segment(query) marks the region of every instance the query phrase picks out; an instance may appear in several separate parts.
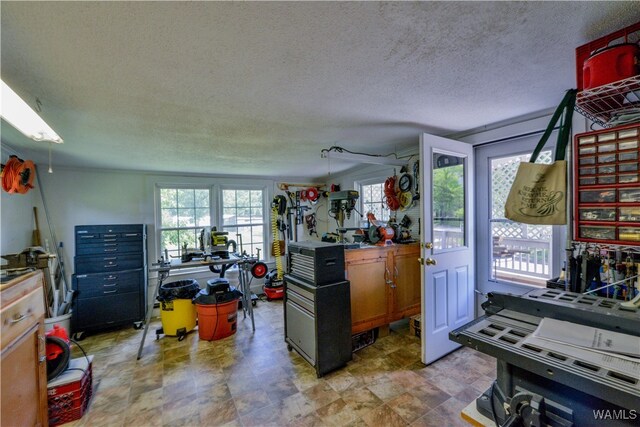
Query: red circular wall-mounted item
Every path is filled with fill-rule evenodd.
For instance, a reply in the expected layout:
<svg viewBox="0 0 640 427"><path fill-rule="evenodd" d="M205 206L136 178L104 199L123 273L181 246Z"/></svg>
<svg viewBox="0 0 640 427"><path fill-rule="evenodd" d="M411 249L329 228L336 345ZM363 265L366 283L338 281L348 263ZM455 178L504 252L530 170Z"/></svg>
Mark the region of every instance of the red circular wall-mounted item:
<svg viewBox="0 0 640 427"><path fill-rule="evenodd" d="M24 194L33 188L33 183L36 174L35 165L31 160L24 161L15 156L10 156L2 171L2 186L3 190L9 193L13 193Z"/></svg>

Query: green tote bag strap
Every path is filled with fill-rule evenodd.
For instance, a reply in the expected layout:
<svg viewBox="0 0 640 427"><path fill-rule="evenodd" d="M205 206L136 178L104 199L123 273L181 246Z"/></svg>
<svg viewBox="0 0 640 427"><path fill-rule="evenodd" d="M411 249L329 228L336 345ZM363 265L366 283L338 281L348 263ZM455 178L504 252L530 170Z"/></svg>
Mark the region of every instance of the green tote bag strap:
<svg viewBox="0 0 640 427"><path fill-rule="evenodd" d="M570 137L572 118L575 105L577 89L569 89L566 93L560 104L556 109L545 131L533 152L530 159L529 163L535 163L540 153L544 147L560 118L563 115L559 130L556 147L555 160L564 160L567 146Z"/></svg>

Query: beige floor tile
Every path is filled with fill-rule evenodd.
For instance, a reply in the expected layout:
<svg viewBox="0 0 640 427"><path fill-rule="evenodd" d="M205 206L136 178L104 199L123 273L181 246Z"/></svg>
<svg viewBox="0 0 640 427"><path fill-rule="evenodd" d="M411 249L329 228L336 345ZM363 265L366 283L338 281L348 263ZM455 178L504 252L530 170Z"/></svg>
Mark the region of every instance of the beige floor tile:
<svg viewBox="0 0 640 427"><path fill-rule="evenodd" d="M369 411L362 416L362 420L370 427L398 427L407 425L406 421L391 408L387 405L383 405Z"/></svg>
<svg viewBox="0 0 640 427"><path fill-rule="evenodd" d="M421 364L419 338L410 336L406 321L392 327L389 335L358 351L346 367L318 378L314 369L295 351L289 352L284 341L282 301L260 302L255 310L256 332L252 333L250 322L239 313L238 332L222 341L201 341L195 330L182 341L165 336L155 341L155 330L162 324L158 319L151 322L141 359L135 360L143 332L127 328L88 336L81 344L93 358L94 395L88 413L69 427L100 426L240 426L326 426L423 425L460 425L459 411L491 384L495 374L495 359L464 347L429 366ZM74 357L82 354L76 347Z"/></svg>

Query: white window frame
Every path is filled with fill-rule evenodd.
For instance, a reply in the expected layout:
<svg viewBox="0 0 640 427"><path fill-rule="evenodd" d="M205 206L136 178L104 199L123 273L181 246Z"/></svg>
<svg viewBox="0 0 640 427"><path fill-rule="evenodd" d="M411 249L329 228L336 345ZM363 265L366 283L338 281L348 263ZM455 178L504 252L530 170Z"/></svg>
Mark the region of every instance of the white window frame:
<svg viewBox="0 0 640 427"><path fill-rule="evenodd" d="M257 184L206 184L181 182L176 184L170 182L158 182L154 184L155 200L155 220L154 218L155 227L156 255L158 258L164 256L162 245L162 231L168 228L162 228L162 224L161 189L209 189L210 195L210 213L211 223L208 227L216 227L218 231L223 231L223 221L222 192L224 189L229 190L255 190L262 191L263 209L263 238L264 250L260 255L262 261L271 262L271 256L269 250L271 243L269 235L271 214L269 201L270 193L268 185L263 183ZM229 235L229 239L236 240L236 236Z"/></svg>
<svg viewBox="0 0 640 427"><path fill-rule="evenodd" d="M209 190L209 214L211 223L215 222L214 209L211 207L215 205L213 200L214 194L212 186L208 185L173 184L156 184L155 188L156 194L156 218L155 222L156 232L156 240L158 249L160 253L158 256L164 256L164 252L162 246L162 232L166 230L187 229L193 229L202 228L202 226L192 227L162 227L162 213L161 190L166 189L178 189L201 190ZM207 226L204 226L205 229L211 227L211 224Z"/></svg>
<svg viewBox="0 0 640 427"><path fill-rule="evenodd" d="M359 200L359 209L363 214L362 222L367 222L366 216L367 212L364 207L363 186L378 184L382 183L383 187L382 189L384 193L384 184L386 180L389 176L388 174L378 175L377 176L358 180L355 184L358 189L360 195ZM379 220L383 221L387 221L387 219L377 218ZM391 215L391 211L386 207L389 212L389 218ZM359 221L355 221L358 222L357 226L361 225ZM384 206L384 200L383 203Z"/></svg>
<svg viewBox="0 0 640 427"><path fill-rule="evenodd" d="M476 172L476 240L478 244L476 255L477 259L476 267L477 273L477 279L480 289L499 289L511 292L521 293L541 286L508 281L501 279L496 279L491 276L492 252L493 254L490 217L491 213L491 159L531 154L540 138L539 134L525 136L517 137L479 147L475 149ZM566 240L567 226L552 226L552 236L550 244L550 278L557 277L562 267L562 262L564 258L564 247ZM555 141L555 132L548 140ZM552 148L553 156L556 148ZM548 150L549 146L543 149Z"/></svg>
<svg viewBox="0 0 640 427"><path fill-rule="evenodd" d="M223 190L239 190L262 191L263 215L263 231L262 235L263 249L260 254L261 260L271 260L271 256L269 250L271 243L269 236L271 213L269 199L268 188L262 185L240 184L236 185L230 184L218 185L217 198L218 202L216 206L218 220L216 224L218 231L224 231L223 218ZM229 234L228 239L236 241L238 247L238 251L240 251L240 244L235 235ZM251 226L258 225L260 224L248 224L244 226Z"/></svg>

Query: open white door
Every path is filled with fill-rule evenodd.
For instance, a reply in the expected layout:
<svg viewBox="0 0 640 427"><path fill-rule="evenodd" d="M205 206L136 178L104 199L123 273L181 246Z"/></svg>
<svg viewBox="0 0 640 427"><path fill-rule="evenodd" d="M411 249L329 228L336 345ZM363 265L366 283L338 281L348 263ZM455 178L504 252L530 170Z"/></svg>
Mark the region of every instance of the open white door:
<svg viewBox="0 0 640 427"><path fill-rule="evenodd" d="M474 267L473 192L473 147L468 144L423 133L420 140L421 184L421 205L422 279L423 283L422 302L422 362L428 365L460 346L448 339L448 333L474 319Z"/></svg>

